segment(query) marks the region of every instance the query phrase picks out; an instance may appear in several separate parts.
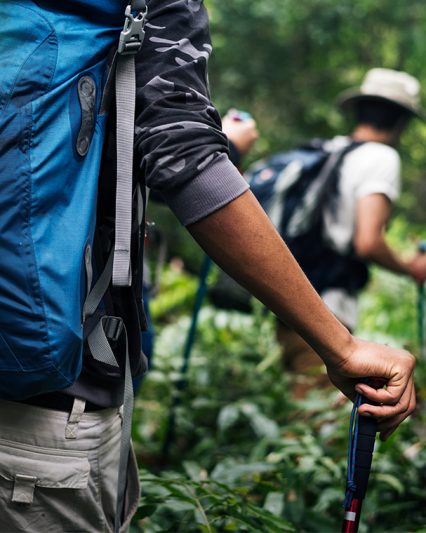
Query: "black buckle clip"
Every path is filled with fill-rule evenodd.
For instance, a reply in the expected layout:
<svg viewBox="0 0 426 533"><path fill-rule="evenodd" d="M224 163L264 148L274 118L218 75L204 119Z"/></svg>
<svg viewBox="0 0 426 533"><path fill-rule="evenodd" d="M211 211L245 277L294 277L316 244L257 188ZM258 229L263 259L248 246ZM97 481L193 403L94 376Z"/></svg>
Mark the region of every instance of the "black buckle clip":
<svg viewBox="0 0 426 533"><path fill-rule="evenodd" d="M103 327L106 337L111 341L116 342L119 338L123 330L123 319L116 317L109 316L103 318Z"/></svg>

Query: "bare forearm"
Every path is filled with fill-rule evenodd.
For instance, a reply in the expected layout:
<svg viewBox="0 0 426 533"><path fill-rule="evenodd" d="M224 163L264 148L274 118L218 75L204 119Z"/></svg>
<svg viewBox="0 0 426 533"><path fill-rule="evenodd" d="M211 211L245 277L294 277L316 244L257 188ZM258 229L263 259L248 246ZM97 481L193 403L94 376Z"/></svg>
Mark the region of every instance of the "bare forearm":
<svg viewBox="0 0 426 533"><path fill-rule="evenodd" d="M281 319L298 331L326 361L337 363L345 352L346 356L353 338L328 310L312 287L278 234L251 193L247 192L223 208L202 220L188 227L189 231L215 262L249 290Z"/></svg>
<svg viewBox="0 0 426 533"><path fill-rule="evenodd" d="M391 214L391 204L387 197L382 194L372 194L358 200L357 205L357 224L354 239L354 246L356 254L360 257L366 260L371 261L388 270L401 274L412 275L412 271L410 262L405 261L396 254L388 245L385 237L386 227Z"/></svg>
<svg viewBox="0 0 426 533"><path fill-rule="evenodd" d="M411 272L409 263L403 260L394 253L383 238L376 241L369 254L366 254L366 259L371 261L384 268L393 272L407 275L411 275Z"/></svg>

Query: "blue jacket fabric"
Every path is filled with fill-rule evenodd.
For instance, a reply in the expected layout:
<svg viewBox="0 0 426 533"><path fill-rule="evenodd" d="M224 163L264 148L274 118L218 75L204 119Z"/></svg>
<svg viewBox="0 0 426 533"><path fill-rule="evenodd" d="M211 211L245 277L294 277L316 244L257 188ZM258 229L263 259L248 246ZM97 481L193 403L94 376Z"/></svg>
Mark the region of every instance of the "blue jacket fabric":
<svg viewBox="0 0 426 533"><path fill-rule="evenodd" d="M34 2L30 0L13 1L5 0L0 3L0 142L0 375L0 397L8 399L22 399L42 390L57 390L68 386L78 377L81 367L82 332L81 313L86 291L84 252L93 239L98 177L106 117L98 112L109 52L118 39L118 35L123 25L125 1L102 0L102 9L96 0ZM82 119L82 113L77 87L82 75L91 77L96 87L96 113L89 151L83 157L75 150Z"/></svg>

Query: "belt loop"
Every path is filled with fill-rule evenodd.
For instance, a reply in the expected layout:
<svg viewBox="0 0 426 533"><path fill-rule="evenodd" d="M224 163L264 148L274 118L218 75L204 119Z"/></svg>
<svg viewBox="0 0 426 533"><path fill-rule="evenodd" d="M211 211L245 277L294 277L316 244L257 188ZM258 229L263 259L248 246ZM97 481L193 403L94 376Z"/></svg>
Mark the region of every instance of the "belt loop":
<svg viewBox="0 0 426 533"><path fill-rule="evenodd" d="M20 474L16 474L14 480L14 484L12 496L12 501L21 504L33 504L34 490L36 485L37 477Z"/></svg>
<svg viewBox="0 0 426 533"><path fill-rule="evenodd" d="M77 439L77 433L79 422L80 422L85 410L86 401L80 398L74 398L73 406L65 429L65 439Z"/></svg>

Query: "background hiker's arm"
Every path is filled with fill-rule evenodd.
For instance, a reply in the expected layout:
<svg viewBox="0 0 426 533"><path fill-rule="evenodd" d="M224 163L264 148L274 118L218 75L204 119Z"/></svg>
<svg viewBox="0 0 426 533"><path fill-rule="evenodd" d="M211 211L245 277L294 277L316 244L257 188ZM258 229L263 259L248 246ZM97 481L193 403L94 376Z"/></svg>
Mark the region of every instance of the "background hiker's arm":
<svg viewBox="0 0 426 533"><path fill-rule="evenodd" d="M386 405L367 408L372 414L386 417L382 420L382 436L386 437L414 408L415 402L412 376L414 358L404 351L361 341L351 336L344 326L330 313L310 284L251 192L247 192L216 212L189 226L188 230L218 265L242 284L279 317L301 334L321 356L327 366L331 380L349 397L354 398L354 388L360 377L372 376L386 378L390 388L375 393L369 389L368 394Z"/></svg>
<svg viewBox="0 0 426 533"><path fill-rule="evenodd" d="M398 256L389 246L385 239L386 226L388 222L391 212L391 204L388 198L383 194L372 194L361 198L357 202L357 211L356 218L357 222L354 239L354 246L356 254L363 259L371 261L391 271L409 276L419 282L425 281L426 273L426 269L412 260L407 261Z"/></svg>

